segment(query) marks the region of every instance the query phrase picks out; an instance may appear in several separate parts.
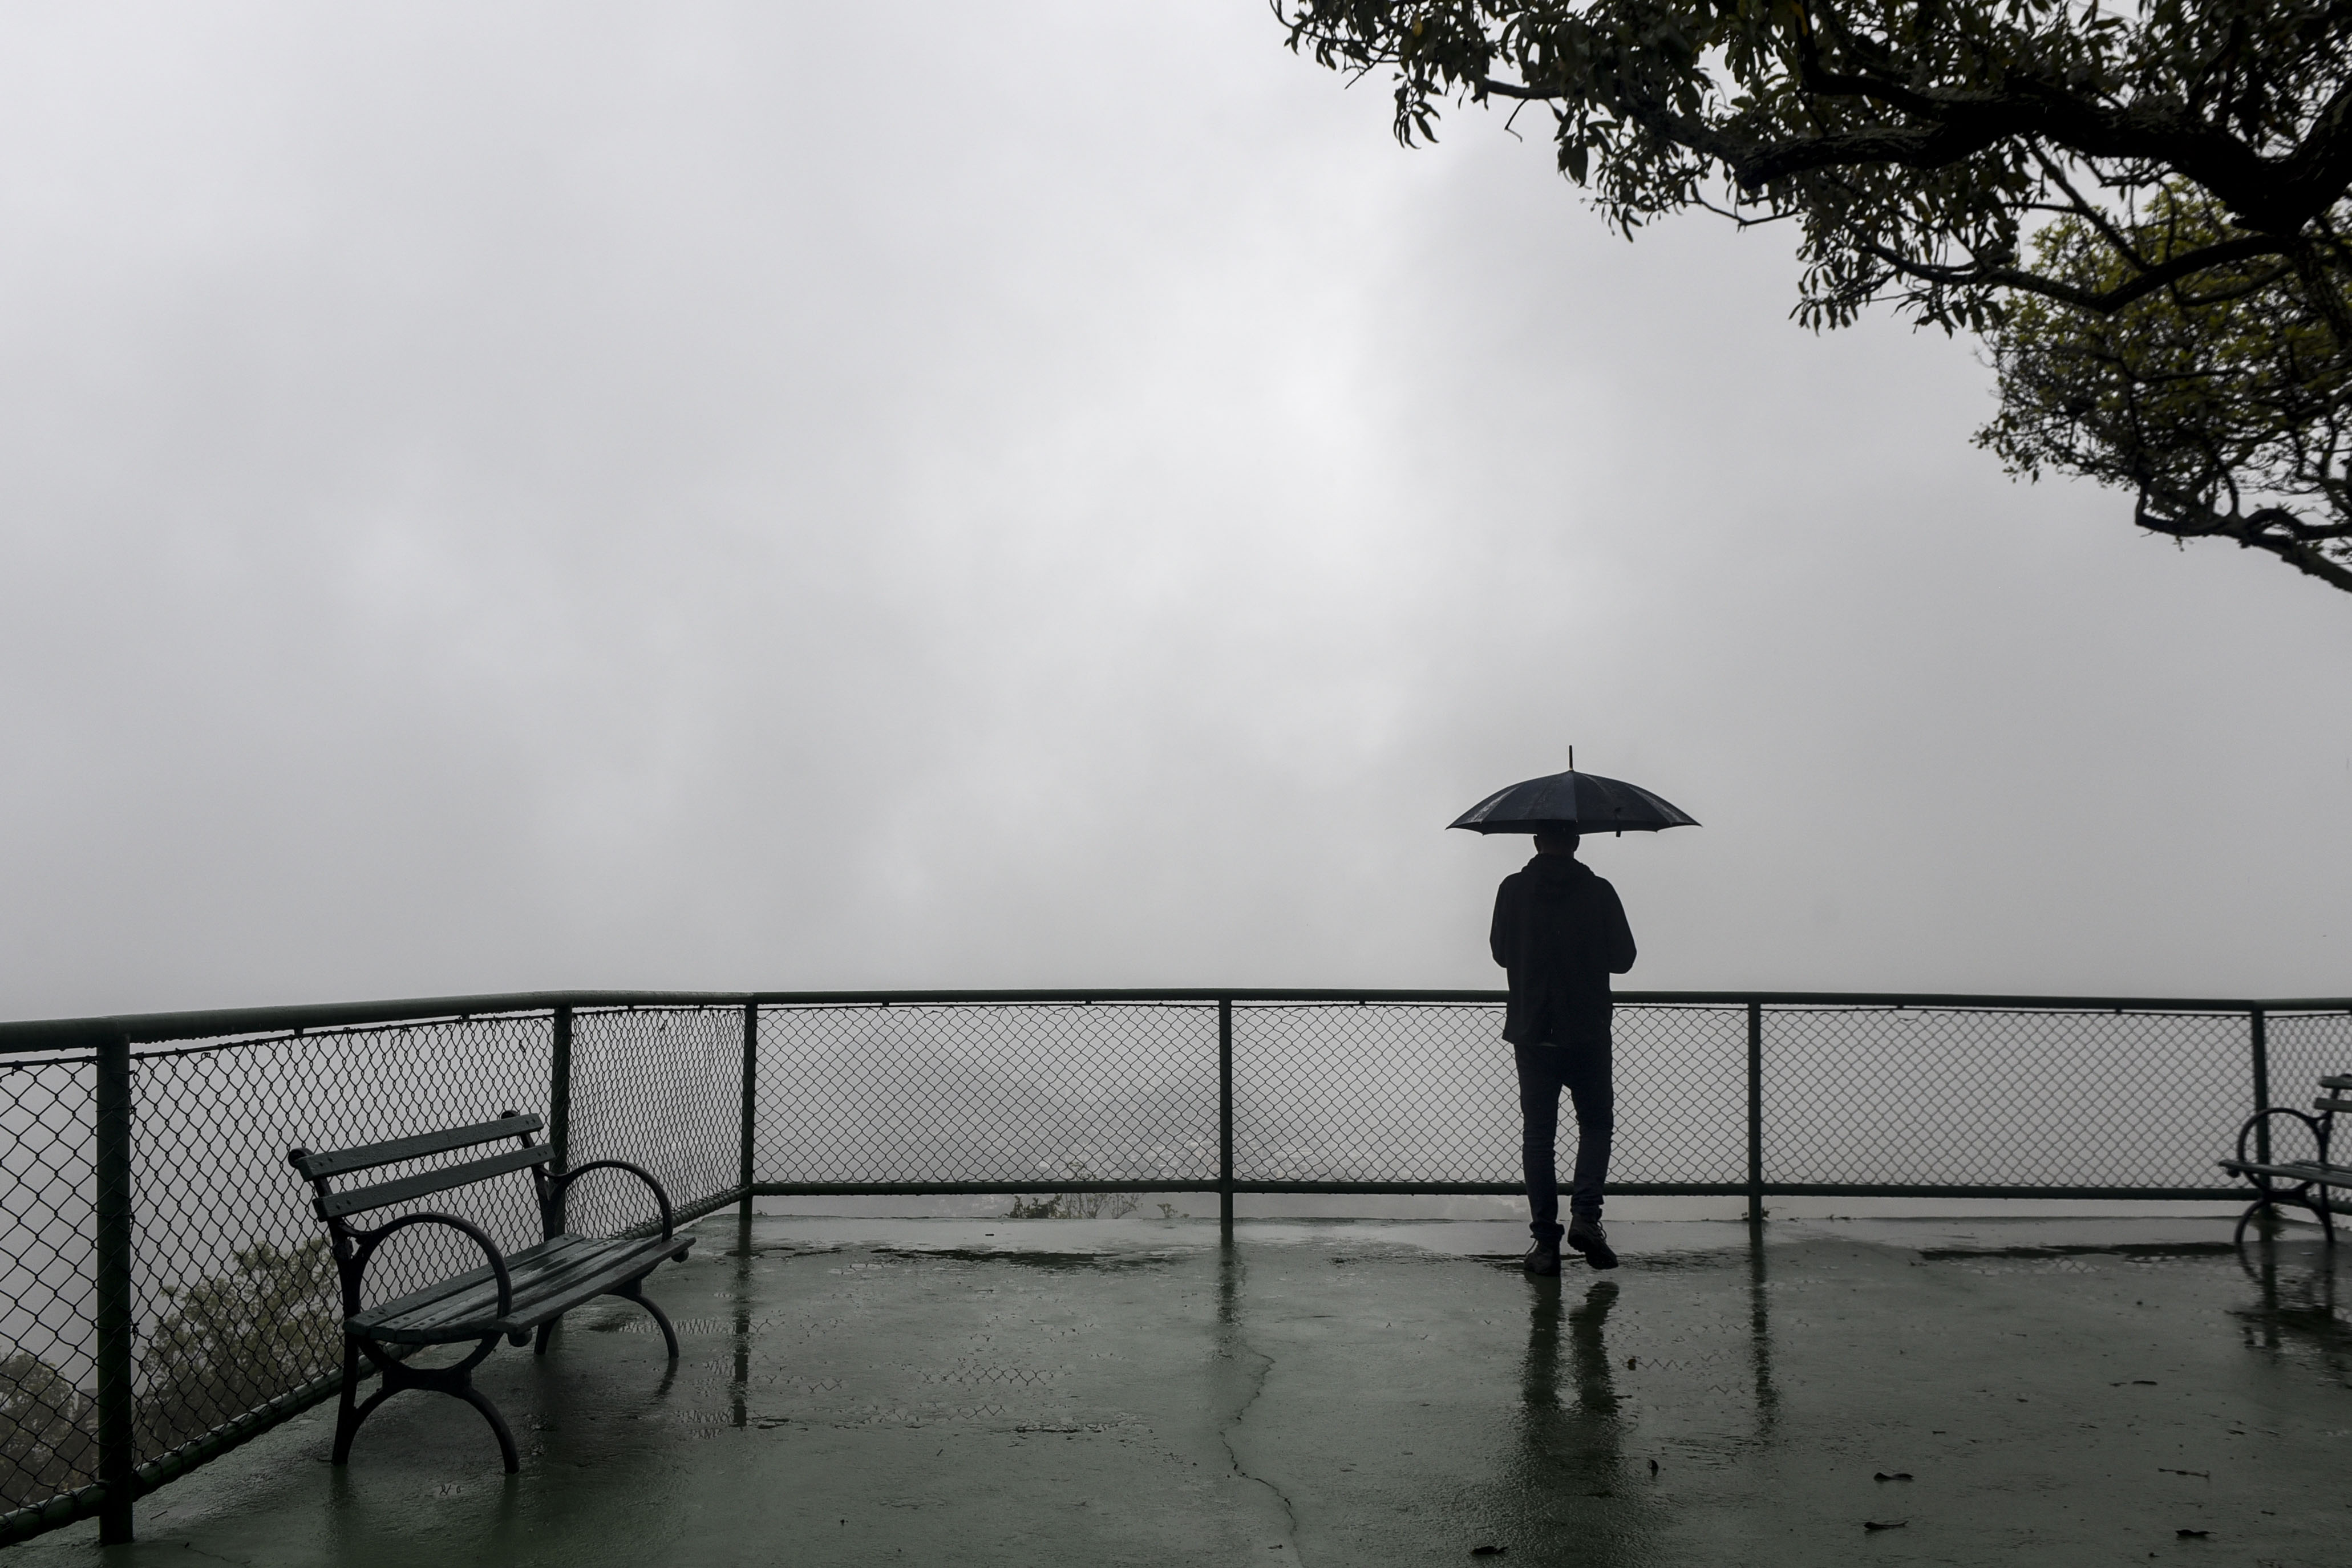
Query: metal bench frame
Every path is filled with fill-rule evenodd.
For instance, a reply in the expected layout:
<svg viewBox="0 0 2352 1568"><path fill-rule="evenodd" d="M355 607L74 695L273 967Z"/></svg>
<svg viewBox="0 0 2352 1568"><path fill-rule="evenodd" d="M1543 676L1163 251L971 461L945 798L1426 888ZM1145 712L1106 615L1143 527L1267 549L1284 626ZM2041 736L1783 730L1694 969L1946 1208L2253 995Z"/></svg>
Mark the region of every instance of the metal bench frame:
<svg viewBox="0 0 2352 1568"><path fill-rule="evenodd" d="M517 1347L533 1337L541 1355L564 1312L601 1295L619 1296L646 1309L659 1328L672 1364L680 1356L676 1330L660 1307L642 1291L642 1281L662 1260L684 1260L694 1239L675 1237L673 1206L660 1181L641 1166L617 1159L596 1160L566 1170L551 1170L555 1150L533 1139L544 1125L541 1116L507 1110L496 1120L325 1153L292 1148L288 1160L314 1190L314 1209L328 1229L339 1271L345 1316L343 1373L331 1463L345 1466L357 1428L384 1402L406 1389L445 1392L480 1411L498 1440L507 1473L520 1469L514 1437L499 1410L471 1382L471 1373L505 1338ZM456 1215L415 1210L371 1228L349 1218L439 1192L478 1184L522 1168L530 1171L541 1215L542 1241L509 1257L480 1227ZM488 1263L369 1310L363 1306L362 1281L367 1264L385 1240L406 1228L429 1225L448 1227L474 1241ZM659 1238L598 1240L572 1236L564 1228L565 1196L578 1177L604 1168L630 1173L650 1187L658 1214ZM520 1140L513 1149L339 1193L330 1184L339 1176L509 1139ZM463 1359L448 1366L412 1367L405 1356L424 1345L478 1341ZM524 1270L523 1290L558 1263L567 1282L539 1291L518 1311L516 1268ZM363 1357L381 1375L381 1385L362 1402L355 1397ZM473 1307L451 1321L419 1323L402 1321L456 1304ZM494 1305L483 1288L495 1283Z"/></svg>
<svg viewBox="0 0 2352 1568"><path fill-rule="evenodd" d="M2332 1075L2319 1079L2320 1094L2312 1103L2317 1115L2291 1106L2264 1107L2248 1117L2239 1131L2234 1158L2219 1161L2220 1167L2252 1183L2257 1192L2254 1201L2241 1217L2233 1232L2233 1242L2242 1241L2244 1231L2256 1216L2286 1204L2309 1209L2321 1223L2328 1245L2336 1243L2335 1215L2352 1215L2352 1201L2330 1197L2330 1188L2352 1189L2352 1166L2334 1163L2330 1156L2334 1115L2352 1110L2352 1075ZM2303 1124L2315 1137L2316 1159L2307 1162L2265 1160L2249 1154L2249 1143L2261 1132L2260 1145L2266 1147L2269 1118L2288 1117Z"/></svg>

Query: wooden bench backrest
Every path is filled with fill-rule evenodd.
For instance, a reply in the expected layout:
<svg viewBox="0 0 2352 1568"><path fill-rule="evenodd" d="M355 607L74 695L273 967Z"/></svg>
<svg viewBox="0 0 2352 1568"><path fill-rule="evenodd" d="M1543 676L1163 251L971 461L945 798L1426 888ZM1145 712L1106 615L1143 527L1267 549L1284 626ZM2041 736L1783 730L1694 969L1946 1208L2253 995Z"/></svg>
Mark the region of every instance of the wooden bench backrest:
<svg viewBox="0 0 2352 1568"><path fill-rule="evenodd" d="M373 1210L549 1162L554 1154L551 1145L534 1145L342 1192L330 1192L324 1184L330 1177L514 1137L527 1138L544 1125L536 1113L509 1113L496 1120L339 1150L314 1154L297 1150L289 1157L297 1171L318 1187L315 1206L320 1218L330 1220Z"/></svg>

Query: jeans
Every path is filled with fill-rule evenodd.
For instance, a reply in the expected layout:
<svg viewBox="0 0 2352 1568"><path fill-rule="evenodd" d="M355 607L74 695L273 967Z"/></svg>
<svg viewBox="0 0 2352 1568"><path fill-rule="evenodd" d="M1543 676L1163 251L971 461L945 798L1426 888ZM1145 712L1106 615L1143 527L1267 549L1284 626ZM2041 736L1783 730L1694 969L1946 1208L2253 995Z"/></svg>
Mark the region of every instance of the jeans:
<svg viewBox="0 0 2352 1568"><path fill-rule="evenodd" d="M1531 1213L1531 1232L1537 1239L1557 1242L1564 1231L1559 1220L1556 1150L1560 1092L1565 1088L1571 1099L1579 1129L1570 1204L1571 1215L1600 1218L1613 1134L1613 1087L1611 1041L1605 1038L1579 1043L1515 1047L1523 1122L1523 1161Z"/></svg>

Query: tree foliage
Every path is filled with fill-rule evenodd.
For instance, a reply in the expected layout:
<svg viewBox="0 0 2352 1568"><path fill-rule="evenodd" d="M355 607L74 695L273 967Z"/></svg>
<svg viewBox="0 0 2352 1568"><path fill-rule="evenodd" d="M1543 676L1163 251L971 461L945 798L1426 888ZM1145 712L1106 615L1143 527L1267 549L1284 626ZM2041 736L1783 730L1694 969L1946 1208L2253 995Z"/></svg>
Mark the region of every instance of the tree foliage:
<svg viewBox="0 0 2352 1568"><path fill-rule="evenodd" d="M265 1241L233 1252L227 1270L163 1292L168 1304L147 1335L140 1367L135 1426L142 1456L160 1455L335 1370L341 1352L339 1279L323 1237L285 1249ZM34 1505L97 1479L97 1400L52 1365L19 1349L0 1357L0 1508Z"/></svg>
<svg viewBox="0 0 2352 1568"><path fill-rule="evenodd" d="M324 1238L314 1238L285 1250L267 1241L234 1252L229 1270L165 1292L172 1304L156 1323L142 1359L143 1388L138 1407L142 1452L161 1453L334 1370L341 1352L339 1280Z"/></svg>
<svg viewBox="0 0 2352 1568"><path fill-rule="evenodd" d="M2299 284L2266 279L2260 261L2207 270L2195 289L2171 285L2103 315L2031 297L2012 306L1988 333L2000 381L2001 413L1978 437L2021 474L2066 470L2136 491L2138 525L2179 538L2223 538L2271 553L2340 589L2352 591L2352 494L2346 473L2352 457L2352 362L2332 321ZM2186 189L2159 197L2127 236L2150 259L2208 244L2229 225L2210 200ZM2112 246L2071 218L2036 236L2036 268L2095 290L2112 287L2118 272ZM2331 270L2326 277L2340 297L2344 280Z"/></svg>
<svg viewBox="0 0 2352 1568"><path fill-rule="evenodd" d="M11 1509L32 1505L94 1480L97 1475L96 1404L54 1367L21 1348L0 1357L0 1508Z"/></svg>
<svg viewBox="0 0 2352 1568"><path fill-rule="evenodd" d="M1799 230L1801 321L1832 328L1881 302L1920 323L1989 333L2004 379L2004 414L1986 438L2021 471L2063 468L2138 489L2140 521L2178 537L2231 536L2347 590L2336 446L2352 261L2343 234L2352 156L2352 5L2312 0L1273 0L1294 48L1337 70L1393 78L1396 134L1408 143L1433 138L1446 103L1503 99L1549 110L1559 167L1622 233L1693 207Z"/></svg>

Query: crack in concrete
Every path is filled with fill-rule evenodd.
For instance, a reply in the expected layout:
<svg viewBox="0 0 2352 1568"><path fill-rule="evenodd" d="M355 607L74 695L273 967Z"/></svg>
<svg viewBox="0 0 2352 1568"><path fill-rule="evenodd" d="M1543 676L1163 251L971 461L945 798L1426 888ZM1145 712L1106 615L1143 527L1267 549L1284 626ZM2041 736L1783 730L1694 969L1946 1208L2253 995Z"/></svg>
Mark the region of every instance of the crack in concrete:
<svg viewBox="0 0 2352 1568"><path fill-rule="evenodd" d="M1234 1434L1264 1393L1276 1360L1244 1339L1238 1328L1234 1308L1240 1267L1229 1255L1221 1286L1219 1354L1236 1362L1246 1356L1257 1364L1248 1392L1219 1428L1219 1438L1227 1453L1232 1472L1241 1479L1265 1488L1280 1505L1287 1527L1285 1545L1294 1563L1304 1561L1298 1542L1298 1519L1291 1498L1275 1482L1246 1469L1234 1441Z"/></svg>
<svg viewBox="0 0 2352 1568"><path fill-rule="evenodd" d="M1294 1554L1298 1553L1298 1521L1296 1510L1288 1495L1271 1480L1250 1471L1244 1464L1233 1440L1233 1435L1262 1394L1275 1364L1274 1359L1234 1334L1227 1337L1228 1347L1246 1353L1259 1363L1248 1397L1242 1401L1230 1419L1220 1429L1220 1438L1227 1453L1234 1474L1268 1490L1281 1506L1287 1526L1286 1544Z"/></svg>

